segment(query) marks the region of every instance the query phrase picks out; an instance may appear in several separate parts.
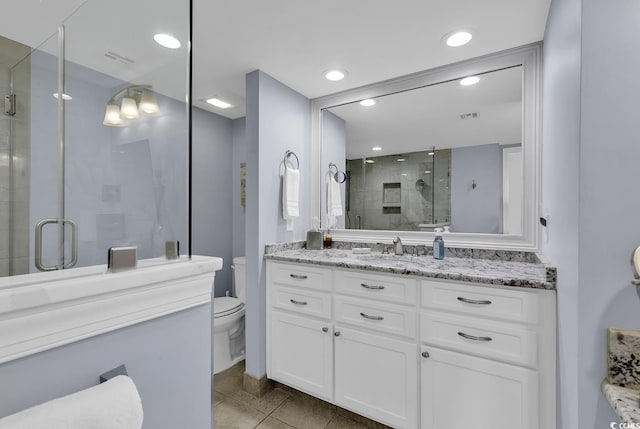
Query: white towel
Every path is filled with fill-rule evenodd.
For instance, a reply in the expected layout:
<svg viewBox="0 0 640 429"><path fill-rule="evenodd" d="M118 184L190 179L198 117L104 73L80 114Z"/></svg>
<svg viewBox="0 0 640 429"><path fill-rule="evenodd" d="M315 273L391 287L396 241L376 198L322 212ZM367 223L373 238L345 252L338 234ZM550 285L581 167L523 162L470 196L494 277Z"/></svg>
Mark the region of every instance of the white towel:
<svg viewBox="0 0 640 429"><path fill-rule="evenodd" d="M282 194L283 210L283 217L286 221L286 231L293 231L294 221L299 215L299 189L300 175L299 170L290 168L285 168L283 176L283 190Z"/></svg>
<svg viewBox="0 0 640 429"><path fill-rule="evenodd" d="M129 377L120 375L104 383L70 395L55 399L0 419L0 429L138 429L142 428L143 414L141 402L138 392L133 382Z"/></svg>
<svg viewBox="0 0 640 429"><path fill-rule="evenodd" d="M337 220L336 218L343 215L342 203L341 196L340 183L337 182L332 174L329 174L329 180L327 192L327 213L328 227L333 228L336 226Z"/></svg>

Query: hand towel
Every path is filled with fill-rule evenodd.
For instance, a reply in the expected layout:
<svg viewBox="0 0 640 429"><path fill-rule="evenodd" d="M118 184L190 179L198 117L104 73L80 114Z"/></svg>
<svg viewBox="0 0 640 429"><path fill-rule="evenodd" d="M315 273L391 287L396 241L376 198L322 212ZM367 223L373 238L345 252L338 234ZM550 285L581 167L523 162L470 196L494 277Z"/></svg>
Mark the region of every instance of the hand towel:
<svg viewBox="0 0 640 429"><path fill-rule="evenodd" d="M283 190L282 194L283 212L283 217L287 222L286 231L293 231L294 221L299 215L299 190L300 174L298 169L285 168L283 176Z"/></svg>
<svg viewBox="0 0 640 429"><path fill-rule="evenodd" d="M104 383L70 395L55 399L0 419L0 429L141 429L143 420L143 411L140 397L134 383L128 376L120 375Z"/></svg>
<svg viewBox="0 0 640 429"><path fill-rule="evenodd" d="M327 194L327 216L328 224L329 228L335 228L337 221L336 217L344 215L343 214L340 185L335 179L333 175L329 174L329 180Z"/></svg>

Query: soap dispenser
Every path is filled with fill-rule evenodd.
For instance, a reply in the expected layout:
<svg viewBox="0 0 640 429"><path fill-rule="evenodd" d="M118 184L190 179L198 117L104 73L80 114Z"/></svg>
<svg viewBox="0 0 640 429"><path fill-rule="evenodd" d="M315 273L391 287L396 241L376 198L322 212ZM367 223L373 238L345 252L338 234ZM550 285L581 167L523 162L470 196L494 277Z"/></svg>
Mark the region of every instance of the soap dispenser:
<svg viewBox="0 0 640 429"><path fill-rule="evenodd" d="M435 238L433 242L433 255L434 259L440 260L444 259L445 250L444 245L444 241L442 235L442 228L435 228Z"/></svg>

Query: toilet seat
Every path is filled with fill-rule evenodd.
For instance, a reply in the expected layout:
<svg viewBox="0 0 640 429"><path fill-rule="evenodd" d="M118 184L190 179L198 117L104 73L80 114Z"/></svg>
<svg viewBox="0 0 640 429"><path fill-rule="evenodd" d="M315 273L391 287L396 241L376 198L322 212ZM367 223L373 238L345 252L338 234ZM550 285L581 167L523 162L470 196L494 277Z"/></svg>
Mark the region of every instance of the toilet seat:
<svg viewBox="0 0 640 429"><path fill-rule="evenodd" d="M240 299L232 297L217 297L213 299L214 303L214 319L220 318L226 316L233 314L239 311L244 307L244 303Z"/></svg>

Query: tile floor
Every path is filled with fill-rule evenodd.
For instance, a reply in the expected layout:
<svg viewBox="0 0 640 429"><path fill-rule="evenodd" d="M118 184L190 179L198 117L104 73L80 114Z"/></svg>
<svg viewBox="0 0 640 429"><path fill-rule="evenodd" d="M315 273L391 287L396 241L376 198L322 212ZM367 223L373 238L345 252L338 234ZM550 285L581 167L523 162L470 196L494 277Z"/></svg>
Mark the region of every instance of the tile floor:
<svg viewBox="0 0 640 429"><path fill-rule="evenodd" d="M288 388L284 386L275 387L262 398L258 398L244 391L242 387L242 381L244 369L244 361L227 370L214 376L214 429L379 429L388 427L359 416L320 400Z"/></svg>

